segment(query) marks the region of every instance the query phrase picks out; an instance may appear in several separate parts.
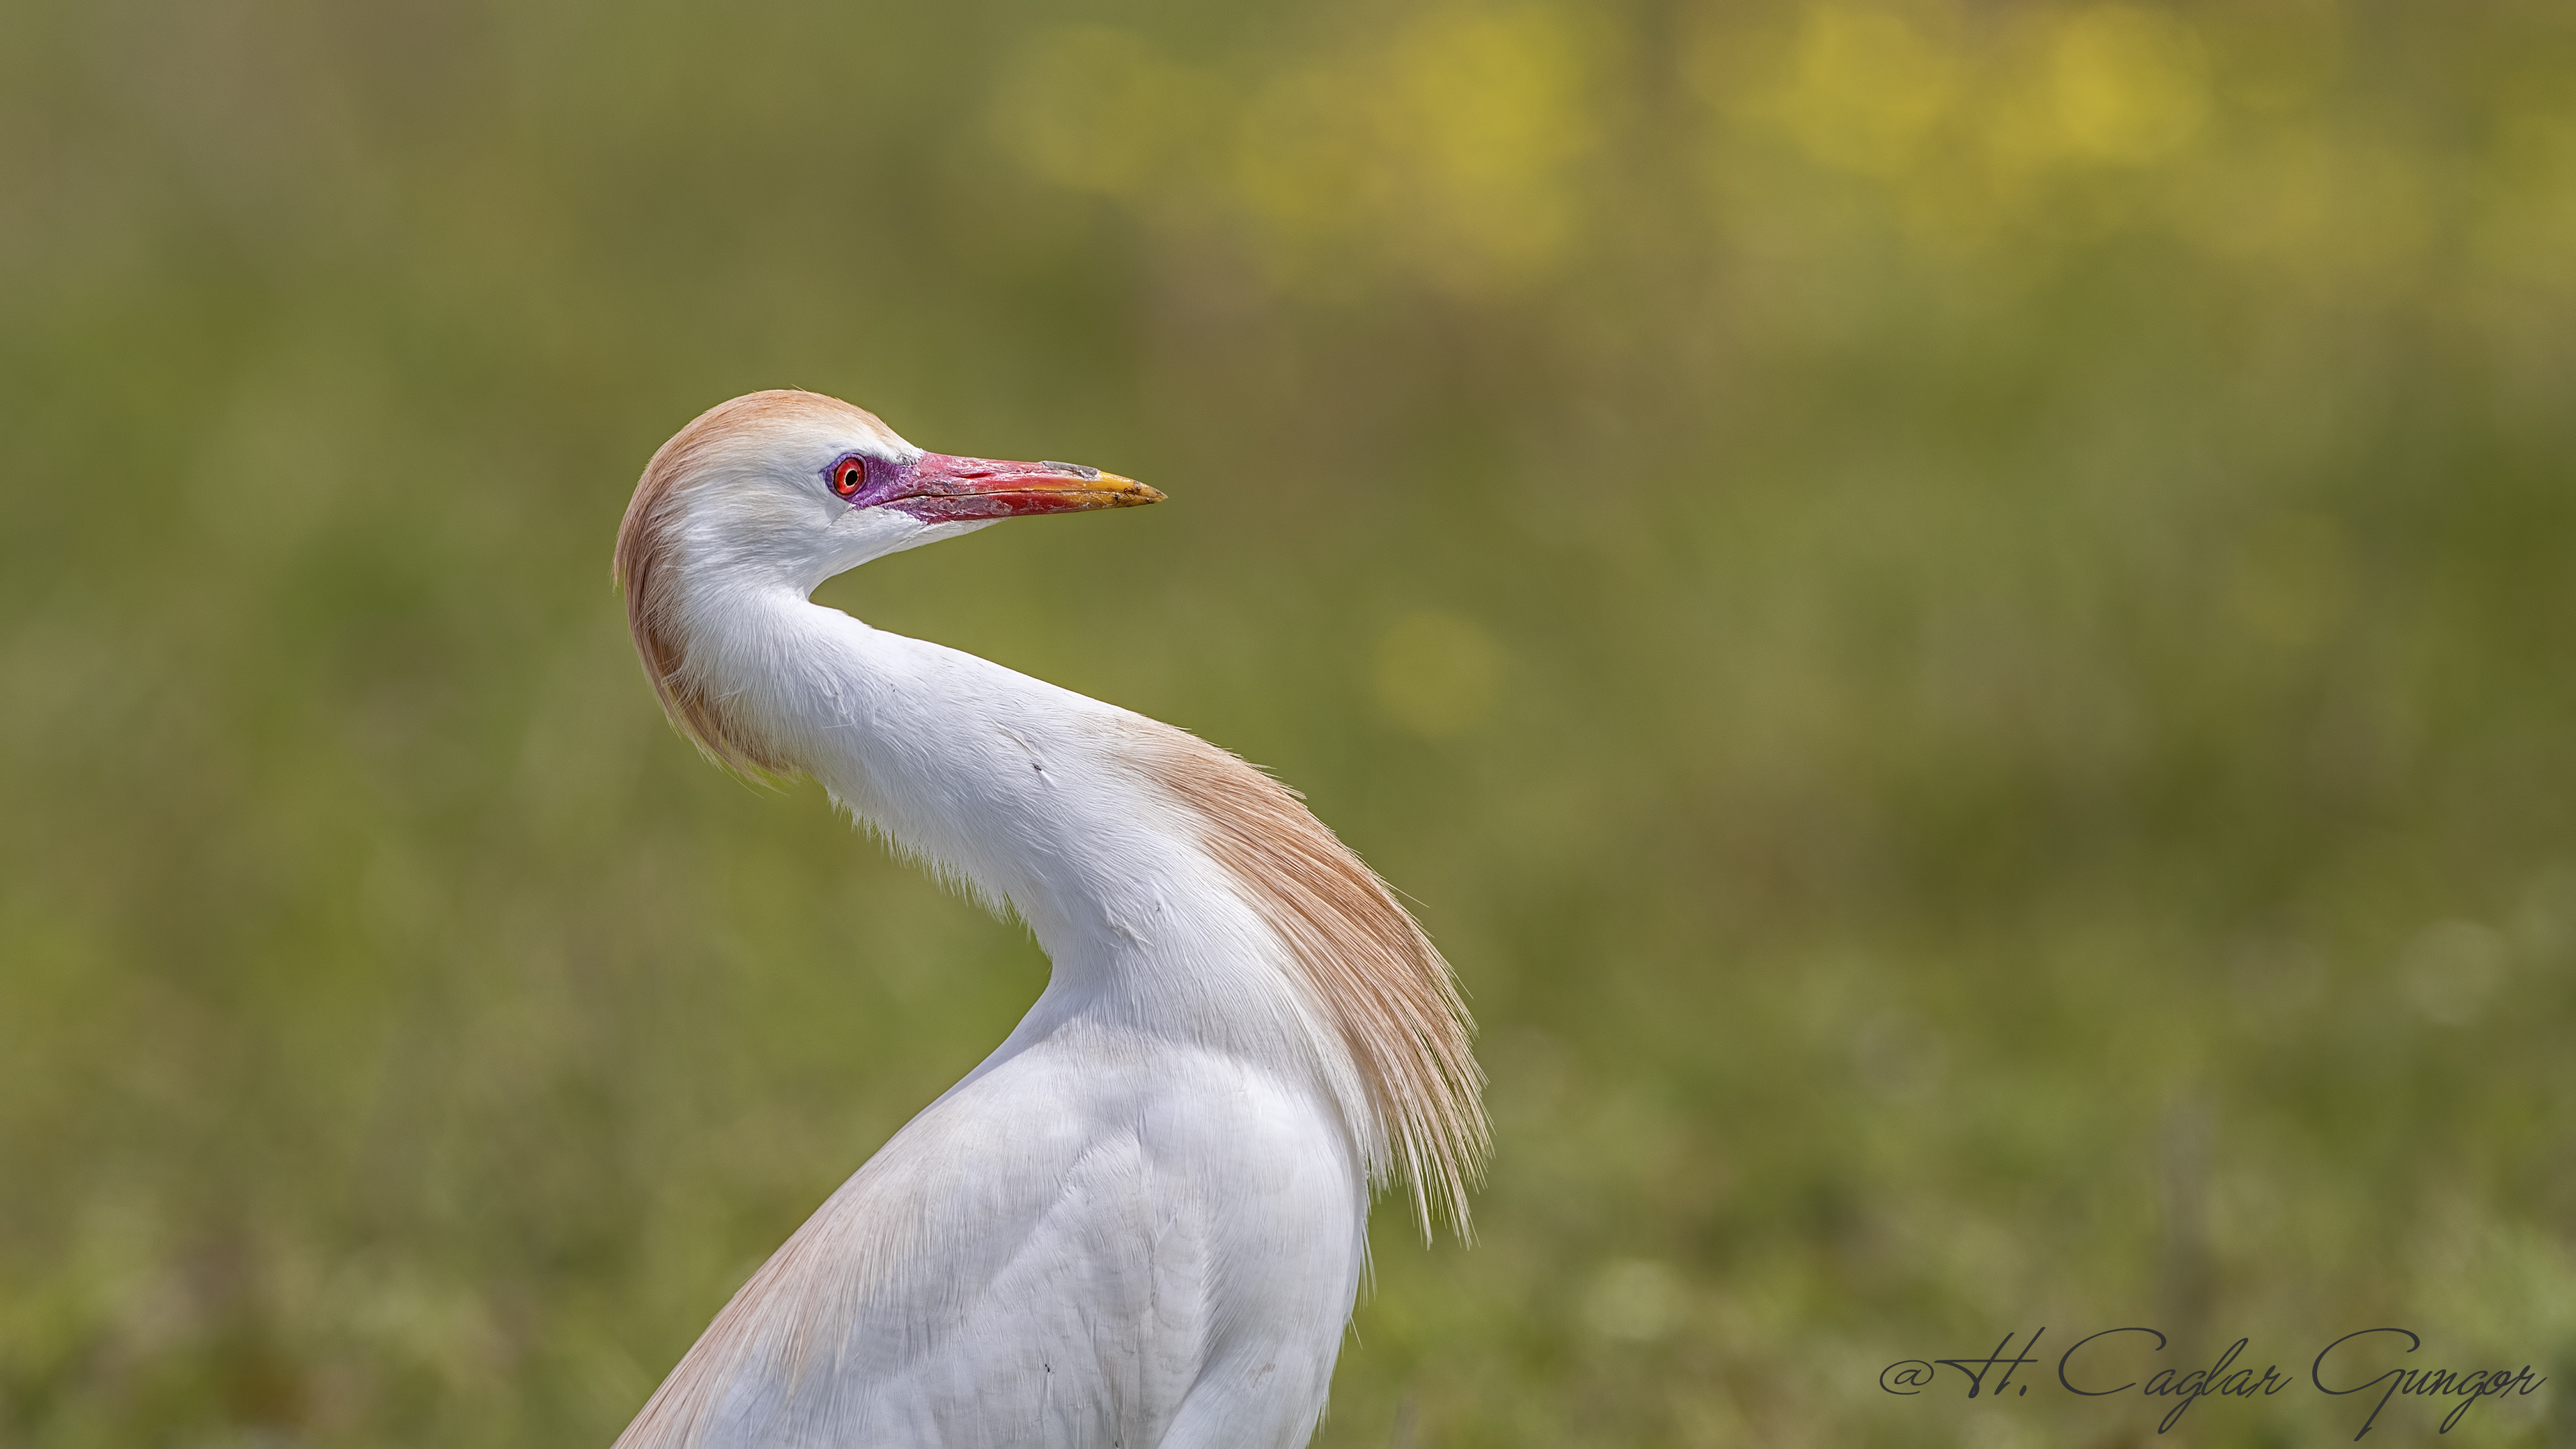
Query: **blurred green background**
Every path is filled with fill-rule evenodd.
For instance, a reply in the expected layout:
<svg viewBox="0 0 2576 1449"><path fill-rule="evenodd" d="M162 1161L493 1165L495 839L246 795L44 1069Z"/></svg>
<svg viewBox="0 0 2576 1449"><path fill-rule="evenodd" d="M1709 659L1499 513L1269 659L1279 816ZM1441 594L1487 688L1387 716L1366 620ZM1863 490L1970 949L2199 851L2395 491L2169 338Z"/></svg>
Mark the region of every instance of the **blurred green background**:
<svg viewBox="0 0 2576 1449"><path fill-rule="evenodd" d="M709 770L658 719L606 578L614 524L650 450L713 401L780 384L846 395L935 450L1089 461L1168 489L1164 508L1014 525L836 580L824 600L1194 729L1276 769L1411 897L1473 993L1500 1140L1475 1246L1421 1246L1389 1211L1323 1445L2148 1444L2162 1402L1881 1394L1880 1365L2135 1323L2293 1373L2335 1335L2388 1322L2426 1335L2415 1365L2535 1364L2551 1390L2470 1414L2470 1443L2569 1442L2576 1311L2576 13L2559 4L1524 3L374 4L101 1L0 6L0 1445L606 1445L731 1289L878 1141L997 1042L1044 979L1031 943L885 858L808 787L763 795ZM2276 1399L2201 1404L2162 1443L2342 1443L2363 1414L2301 1381ZM2431 1443L2438 1413L2397 1402L2373 1442Z"/></svg>

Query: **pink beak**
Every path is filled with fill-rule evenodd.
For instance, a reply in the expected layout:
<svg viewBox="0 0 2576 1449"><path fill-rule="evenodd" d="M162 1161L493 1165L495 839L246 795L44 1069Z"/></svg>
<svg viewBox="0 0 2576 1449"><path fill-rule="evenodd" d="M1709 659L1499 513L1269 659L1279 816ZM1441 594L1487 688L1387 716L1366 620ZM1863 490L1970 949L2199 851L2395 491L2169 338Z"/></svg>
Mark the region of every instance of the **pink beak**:
<svg viewBox="0 0 2576 1449"><path fill-rule="evenodd" d="M1134 480L1084 466L1053 462L1016 462L926 453L901 468L882 503L926 523L979 520L1141 505L1164 500L1164 493Z"/></svg>

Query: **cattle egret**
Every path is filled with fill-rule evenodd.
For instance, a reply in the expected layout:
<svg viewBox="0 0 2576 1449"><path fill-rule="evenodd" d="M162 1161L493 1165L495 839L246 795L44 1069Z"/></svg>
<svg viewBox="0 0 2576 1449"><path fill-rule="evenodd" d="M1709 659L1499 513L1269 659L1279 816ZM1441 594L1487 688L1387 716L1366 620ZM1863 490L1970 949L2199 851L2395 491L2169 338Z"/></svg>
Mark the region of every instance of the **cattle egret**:
<svg viewBox="0 0 2576 1449"><path fill-rule="evenodd" d="M928 454L851 404L801 391L736 397L695 419L653 455L620 527L614 565L646 671L670 720L716 762L751 774L812 776L848 811L988 905L1022 916L1053 962L1049 985L999 1048L889 1140L736 1293L618 1441L619 1449L908 1449L931 1446L1299 1446L1312 1435L1363 1269L1368 1198L1389 1177L1409 1182L1423 1231L1437 1213L1465 1229L1465 1195L1488 1141L1467 1020L1446 963L1383 883L1277 782L1191 734L941 646L890 634L809 600L819 583L866 561L1018 516L1155 503L1156 489L1088 467Z"/></svg>

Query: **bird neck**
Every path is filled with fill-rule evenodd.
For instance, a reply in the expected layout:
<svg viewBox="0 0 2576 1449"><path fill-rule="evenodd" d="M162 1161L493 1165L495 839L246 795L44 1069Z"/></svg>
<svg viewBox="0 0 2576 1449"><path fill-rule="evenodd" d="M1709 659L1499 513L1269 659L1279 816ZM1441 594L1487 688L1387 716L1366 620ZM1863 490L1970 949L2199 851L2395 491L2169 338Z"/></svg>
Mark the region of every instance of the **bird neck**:
<svg viewBox="0 0 2576 1449"><path fill-rule="evenodd" d="M759 752L819 781L837 802L909 855L990 908L1019 914L1053 960L1049 1011L1119 1019L1163 1035L1212 1039L1232 1049L1283 1044L1293 993L1257 943L1264 929L1198 842L1185 809L1157 784L1149 756L1168 728L956 650L882 631L783 589L766 592L752 608L730 600L724 637L693 639L692 663L706 659L707 683L757 738Z"/></svg>
<svg viewBox="0 0 2576 1449"><path fill-rule="evenodd" d="M883 632L784 587L735 594L689 622L691 679L743 733L747 753L813 776L849 811L985 903L1019 913L1055 966L1048 989L996 1060L1054 1031L1103 1028L1236 1055L1309 1080L1341 1112L1358 1158L1374 1177L1396 1170L1415 1181L1427 1217L1433 1200L1464 1226L1464 1183L1482 1152L1486 1132L1464 1016L1444 961L1379 881L1274 780L1186 733L942 646Z"/></svg>

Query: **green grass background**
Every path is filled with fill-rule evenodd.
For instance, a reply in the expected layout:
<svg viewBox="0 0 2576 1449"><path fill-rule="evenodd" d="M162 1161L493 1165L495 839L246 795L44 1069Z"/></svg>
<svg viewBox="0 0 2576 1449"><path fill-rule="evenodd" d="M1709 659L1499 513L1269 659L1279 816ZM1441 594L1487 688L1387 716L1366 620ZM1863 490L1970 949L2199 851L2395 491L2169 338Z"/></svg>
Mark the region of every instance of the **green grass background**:
<svg viewBox="0 0 2576 1449"><path fill-rule="evenodd" d="M1387 1211L1323 1445L2275 1445L2347 1442L2363 1410L2305 1385L2317 1347L2383 1321L2426 1335L2416 1365L2534 1364L2548 1391L2475 1411L2446 1443L2576 1443L2576 544L2576 17L2557 3L1387 3L501 4L30 0L0 10L0 1445L605 1445L732 1288L878 1141L997 1042L1044 978L1034 947L853 835L810 786L762 795L707 769L656 717L606 577L614 523L650 450L711 402L780 384L849 396L932 449L1092 462L1166 488L1165 507L1004 527L833 582L825 601L1187 726L1274 768L1410 896L1473 993L1500 1141L1473 1248L1422 1245ZM2202 1403L2159 1442L2147 1400L1881 1394L1880 1365L2134 1323L2206 1352L2241 1336L2300 1383L2275 1399ZM2370 1442L2433 1443L2437 1412L2399 1401Z"/></svg>

